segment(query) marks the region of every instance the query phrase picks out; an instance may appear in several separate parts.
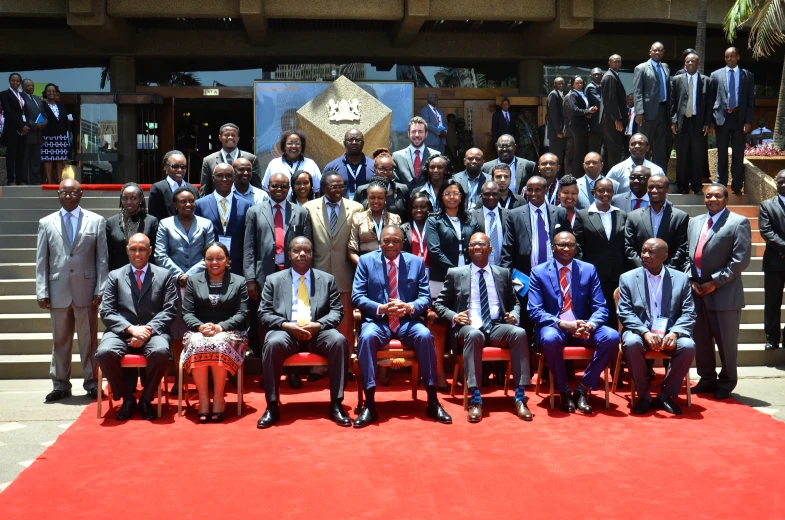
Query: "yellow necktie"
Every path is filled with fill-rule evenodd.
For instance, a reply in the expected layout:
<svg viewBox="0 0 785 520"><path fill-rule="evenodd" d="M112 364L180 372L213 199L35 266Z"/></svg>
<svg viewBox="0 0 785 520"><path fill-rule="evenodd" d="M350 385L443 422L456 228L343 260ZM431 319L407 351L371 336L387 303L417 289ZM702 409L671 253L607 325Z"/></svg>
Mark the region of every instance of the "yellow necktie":
<svg viewBox="0 0 785 520"><path fill-rule="evenodd" d="M220 214L221 222L224 228L227 226L227 220L224 216L227 212L226 204L227 200L226 198L222 198L220 202L221 202L222 213Z"/></svg>
<svg viewBox="0 0 785 520"><path fill-rule="evenodd" d="M308 291L305 282L305 277L300 275L300 280L298 288L298 302L299 306L297 316L298 316L297 321L298 325L304 325L310 323L310 304Z"/></svg>

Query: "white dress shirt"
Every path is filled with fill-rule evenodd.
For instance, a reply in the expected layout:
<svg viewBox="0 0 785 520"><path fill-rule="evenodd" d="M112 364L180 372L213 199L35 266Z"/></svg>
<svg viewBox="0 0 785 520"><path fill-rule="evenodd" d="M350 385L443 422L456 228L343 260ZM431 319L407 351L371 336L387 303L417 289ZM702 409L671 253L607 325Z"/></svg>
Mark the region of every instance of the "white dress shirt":
<svg viewBox="0 0 785 520"><path fill-rule="evenodd" d="M651 223L654 236L655 238L658 234L658 231L664 214L664 210L667 204L664 204L659 212L655 212L654 207L650 206Z"/></svg>
<svg viewBox="0 0 785 520"><path fill-rule="evenodd" d="M419 150L420 154L421 165L424 158L424 152L426 148L424 144L419 147L415 147L410 144L408 148L412 162L412 165L414 165L415 159L415 150ZM416 172L413 172L416 178Z"/></svg>
<svg viewBox="0 0 785 520"><path fill-rule="evenodd" d="M631 157L613 166L606 176L609 179L616 180L619 184L617 194L629 192L629 177L631 172L635 167L636 165ZM659 174L665 174L661 167L645 159L644 160L642 165L650 169L652 176Z"/></svg>
<svg viewBox="0 0 785 520"><path fill-rule="evenodd" d="M71 219L72 227L72 232L70 238L71 243L73 243L78 232L78 225L80 213L80 208L78 205L72 212L68 212L63 208L61 208L60 213L63 218L63 222L66 223L68 219ZM67 227L63 230L66 231Z"/></svg>
<svg viewBox="0 0 785 520"><path fill-rule="evenodd" d="M185 185L185 181L184 180L180 182L180 185L169 176L167 176L166 179L169 185L172 192L174 192L176 189Z"/></svg>
<svg viewBox="0 0 785 520"><path fill-rule="evenodd" d="M663 274L664 266L658 275L654 275L645 269L647 280L650 307L649 310L652 321L661 316L662 306L662 292Z"/></svg>
<svg viewBox="0 0 785 520"><path fill-rule="evenodd" d="M237 190L235 185L232 186L232 193L248 202L253 206L254 205L269 199L269 197L265 191L258 188L249 184L249 188L245 193L241 193Z"/></svg>
<svg viewBox="0 0 785 520"><path fill-rule="evenodd" d="M216 200L217 205L217 209L224 229L220 230L224 233L228 224L229 218L231 211L233 199L233 195L231 191L226 197L220 195L217 191L213 191L212 193ZM226 206L226 211L225 213L222 211L221 200L227 199Z"/></svg>
<svg viewBox="0 0 785 520"><path fill-rule="evenodd" d="M457 266L460 267L465 265L465 261L463 253L462 234L462 224L460 221L459 217L451 217L447 216L454 229L458 237L459 251L458 263Z"/></svg>
<svg viewBox="0 0 785 520"><path fill-rule="evenodd" d="M621 211L616 206L610 206L609 210L604 212L597 208L596 203L592 203L588 209L588 213L596 213L600 216L606 235L607 239L610 240L612 229L612 215L613 211Z"/></svg>
<svg viewBox="0 0 785 520"><path fill-rule="evenodd" d="M628 107L628 119L627 126L625 130L625 135L631 136L634 123L635 123L635 116L636 116L634 107Z"/></svg>
<svg viewBox="0 0 785 520"><path fill-rule="evenodd" d="M306 309L302 309L298 299L300 278L304 275L305 279L304 282L308 292L310 301L311 287L311 271L310 269L302 276L293 269L291 270L292 276L292 299L291 322L298 322L298 315L300 311L306 312ZM310 309L308 309L308 320L309 322L313 321L311 316Z"/></svg>
<svg viewBox="0 0 785 520"><path fill-rule="evenodd" d="M645 193L643 197L640 197L641 203L638 209L641 209L650 205L648 193ZM627 211L632 211L632 209L635 205L635 202L640 199L635 195L631 193L630 200L630 209Z"/></svg>
<svg viewBox="0 0 785 520"><path fill-rule="evenodd" d="M551 260L553 256L550 242L549 225L549 221L547 209L547 204L543 203L539 208L530 203L530 220L532 240L531 259L531 264L532 268L539 264L537 260L540 248L543 247L546 249L546 261ZM542 210L542 218L544 222L547 239L547 244L539 244L538 237L538 218L537 211L538 209Z"/></svg>
<svg viewBox="0 0 785 520"><path fill-rule="evenodd" d="M142 272L140 276L141 282L143 284L149 267L149 263L144 265L145 266L137 270L141 270ZM134 275L135 279L136 278L136 274L137 268L136 268L131 265L132 271Z"/></svg>
<svg viewBox="0 0 785 520"><path fill-rule="evenodd" d="M482 329L482 313L481 308L479 278L478 274L480 269L477 265L471 263L470 303L469 308L469 316L471 320L471 326L478 329ZM489 264L484 269L483 279L487 289L491 320L498 320L500 316L500 309L499 298Z"/></svg>

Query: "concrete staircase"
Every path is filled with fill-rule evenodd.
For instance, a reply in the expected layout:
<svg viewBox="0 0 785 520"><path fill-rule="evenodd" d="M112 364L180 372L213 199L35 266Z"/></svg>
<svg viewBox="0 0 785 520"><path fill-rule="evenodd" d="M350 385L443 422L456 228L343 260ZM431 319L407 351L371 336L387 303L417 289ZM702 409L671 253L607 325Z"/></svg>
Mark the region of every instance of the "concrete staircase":
<svg viewBox="0 0 785 520"><path fill-rule="evenodd" d="M60 208L55 192L42 190L37 187L2 187L0 191L0 379L21 379L48 378L52 344L49 313L38 308L35 296L35 254L38 220ZM756 366L785 364L785 349L767 352L762 349L766 339L763 332L763 275L761 271L761 257L765 247L758 231L757 206L746 206L746 197L731 196L730 209L749 218L753 232L753 260L744 276L745 296L747 305L742 314L739 360L739 366ZM119 196L118 192L99 192L85 191L81 204L84 208L98 213L106 218L118 212ZM701 197L692 195L672 195L669 200L693 217L706 211ZM75 339L72 375L76 379L82 376ZM99 321L99 335L104 331L103 324Z"/></svg>

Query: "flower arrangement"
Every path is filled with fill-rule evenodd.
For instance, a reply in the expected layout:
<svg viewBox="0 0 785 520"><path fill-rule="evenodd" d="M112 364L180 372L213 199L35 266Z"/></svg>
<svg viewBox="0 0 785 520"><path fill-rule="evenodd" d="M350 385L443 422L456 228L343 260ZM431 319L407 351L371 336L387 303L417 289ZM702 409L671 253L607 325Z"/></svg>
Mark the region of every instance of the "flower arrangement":
<svg viewBox="0 0 785 520"><path fill-rule="evenodd" d="M772 144L768 143L766 144L760 144L754 147L747 144L744 153L745 156L750 157L768 157L785 156L785 150L776 149Z"/></svg>

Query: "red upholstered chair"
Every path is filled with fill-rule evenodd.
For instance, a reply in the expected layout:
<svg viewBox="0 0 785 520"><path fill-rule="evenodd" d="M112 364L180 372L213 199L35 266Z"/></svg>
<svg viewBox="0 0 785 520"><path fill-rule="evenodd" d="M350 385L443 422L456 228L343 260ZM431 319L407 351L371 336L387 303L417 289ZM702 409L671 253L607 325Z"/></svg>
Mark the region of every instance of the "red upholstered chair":
<svg viewBox="0 0 785 520"><path fill-rule="evenodd" d="M594 355L594 349L577 346L566 346L563 352L564 360L591 360ZM543 366L547 364L545 361L545 357L541 352L538 367L537 376L536 395L540 395L540 388L542 377ZM609 369L607 365L604 369L605 397L605 407L609 409ZM555 404L554 381L552 374L549 378L550 388L549 392L550 402L550 408L554 410Z"/></svg>
<svg viewBox="0 0 785 520"><path fill-rule="evenodd" d="M182 359L178 363L178 379L181 383L178 388L178 404L177 415L182 416L184 412L182 403L185 401L185 408L190 407L189 395L189 391L187 387L187 383L184 378L184 373ZM237 386L237 416L242 416L243 398L244 366L242 363L236 372Z"/></svg>
<svg viewBox="0 0 785 520"><path fill-rule="evenodd" d="M147 364L146 358L140 354L126 354L121 360L121 368L138 368L136 369L146 368ZM165 376L159 385L157 395L157 414L160 419L162 412L162 391L167 404L169 403L168 396L166 389ZM113 396L111 388L107 381L105 389L102 393L106 395L109 402L109 409L113 408ZM102 416L102 404L103 396L99 395L97 402L97 417L99 420ZM103 388L103 379L101 369L98 365L97 379L99 383L99 388Z"/></svg>
<svg viewBox="0 0 785 520"><path fill-rule="evenodd" d="M487 362L502 361L506 362L507 366L506 374L504 384L504 395L508 396L508 385L511 372L511 361L509 349L497 347L485 346L482 352L482 361ZM459 371L463 372L464 376L462 380L463 390L463 404L464 410L468 410L468 386L466 381L463 356L459 354L454 368L453 379L451 386L450 393L451 397L455 397L455 387L458 379Z"/></svg>

